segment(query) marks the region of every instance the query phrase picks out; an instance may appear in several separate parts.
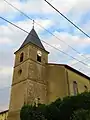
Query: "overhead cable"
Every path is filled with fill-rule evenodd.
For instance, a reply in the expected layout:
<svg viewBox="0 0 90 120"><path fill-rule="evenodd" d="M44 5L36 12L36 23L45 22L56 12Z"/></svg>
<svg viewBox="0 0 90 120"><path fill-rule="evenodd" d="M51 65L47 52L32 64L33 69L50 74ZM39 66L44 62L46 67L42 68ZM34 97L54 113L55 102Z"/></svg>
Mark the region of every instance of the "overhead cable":
<svg viewBox="0 0 90 120"><path fill-rule="evenodd" d="M81 53L74 48L70 45L69 44L62 40L51 32L45 28L40 24L35 21L34 20L35 23L46 31L53 36L58 40L64 43L74 51L80 55L83 57L85 58L85 55L82 54L82 56ZM6 0L4 0L6 3L18 11L22 14L29 19L33 21L33 19L19 9L10 3ZM87 58L86 57L86 59L87 59Z"/></svg>
<svg viewBox="0 0 90 120"><path fill-rule="evenodd" d="M40 40L49 46L64 54L67 56L71 57L71 58L76 60L77 61L90 68L90 66L87 64L83 62L72 56L63 51L59 49L54 46L53 46L46 42L42 40ZM17 28L24 32L29 34L29 32L18 26L6 19L0 16L0 20L1 19L12 25ZM32 34L30 34L34 37L36 37L37 40L37 37Z"/></svg>

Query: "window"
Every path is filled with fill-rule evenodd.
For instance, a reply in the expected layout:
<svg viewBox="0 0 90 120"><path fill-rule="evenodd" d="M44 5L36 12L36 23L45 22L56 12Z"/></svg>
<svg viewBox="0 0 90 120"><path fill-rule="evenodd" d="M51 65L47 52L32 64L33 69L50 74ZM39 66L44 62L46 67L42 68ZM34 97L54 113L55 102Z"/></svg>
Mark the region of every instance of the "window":
<svg viewBox="0 0 90 120"><path fill-rule="evenodd" d="M37 61L40 62L41 62L41 60L42 52L38 50L37 53Z"/></svg>
<svg viewBox="0 0 90 120"><path fill-rule="evenodd" d="M37 55L37 61L41 62L41 56Z"/></svg>
<svg viewBox="0 0 90 120"><path fill-rule="evenodd" d="M18 73L20 76L22 72L21 68L18 72Z"/></svg>
<svg viewBox="0 0 90 120"><path fill-rule="evenodd" d="M78 91L78 89L77 82L75 81L73 81L73 85L74 95L77 95Z"/></svg>
<svg viewBox="0 0 90 120"><path fill-rule="evenodd" d="M86 93L88 91L88 87L86 85L84 86Z"/></svg>
<svg viewBox="0 0 90 120"><path fill-rule="evenodd" d="M23 60L24 55L25 54L21 53L20 58L20 62L24 61Z"/></svg>

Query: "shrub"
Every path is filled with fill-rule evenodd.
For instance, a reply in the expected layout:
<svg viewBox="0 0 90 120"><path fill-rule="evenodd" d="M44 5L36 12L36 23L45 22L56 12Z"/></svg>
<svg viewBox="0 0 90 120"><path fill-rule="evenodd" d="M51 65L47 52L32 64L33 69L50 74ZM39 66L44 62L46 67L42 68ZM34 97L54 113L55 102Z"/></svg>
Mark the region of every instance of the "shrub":
<svg viewBox="0 0 90 120"><path fill-rule="evenodd" d="M71 118L71 120L90 120L90 111L88 110L82 109L80 109L76 111L75 110Z"/></svg>
<svg viewBox="0 0 90 120"><path fill-rule="evenodd" d="M45 104L41 105L41 103L38 107L27 105L26 105L22 107L20 115L21 119L22 120L45 120L43 119L52 120L70 120L74 114L74 116L78 114L82 115L80 113L80 111L77 114L77 110L81 110L82 110L82 114L84 112L86 114L85 112L87 112L87 110L90 110L90 93L86 92L85 93L79 94L76 96L69 96L64 98L63 100L59 99L58 99L54 102L48 105L43 105ZM80 120L82 120L81 118Z"/></svg>

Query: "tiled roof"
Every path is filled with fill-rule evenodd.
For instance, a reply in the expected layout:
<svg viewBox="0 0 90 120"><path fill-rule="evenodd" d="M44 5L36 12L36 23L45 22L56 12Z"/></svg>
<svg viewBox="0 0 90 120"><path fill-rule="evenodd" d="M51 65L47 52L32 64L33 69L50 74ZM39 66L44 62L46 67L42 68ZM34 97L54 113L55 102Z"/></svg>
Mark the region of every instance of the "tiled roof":
<svg viewBox="0 0 90 120"><path fill-rule="evenodd" d="M45 49L40 40L35 30L33 29L35 28L33 28L28 35L23 43L20 48L22 48L26 45L31 43L35 45L44 50L45 50Z"/></svg>

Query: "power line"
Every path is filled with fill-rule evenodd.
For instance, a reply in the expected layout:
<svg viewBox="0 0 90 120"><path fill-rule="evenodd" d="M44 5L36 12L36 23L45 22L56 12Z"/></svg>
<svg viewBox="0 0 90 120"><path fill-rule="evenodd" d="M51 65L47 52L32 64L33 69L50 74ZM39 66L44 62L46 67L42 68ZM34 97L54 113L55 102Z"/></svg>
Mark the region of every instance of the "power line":
<svg viewBox="0 0 90 120"><path fill-rule="evenodd" d="M89 59L90 59L90 57L87 58L88 59L86 60L86 59L86 58L82 60L83 62L85 60L87 61ZM79 63L77 62L73 64L70 65L75 65Z"/></svg>
<svg viewBox="0 0 90 120"><path fill-rule="evenodd" d="M81 61L76 58L75 58L72 56L59 49L54 46L53 46L46 42L42 40L40 40L49 46L55 49L61 53L65 54L67 56L72 57L70 58L74 59L79 62L88 67L90 67L89 65ZM24 32L29 34L30 33L20 27L16 25L8 20L0 16L0 18L10 24ZM31 35L37 39L37 37L32 34Z"/></svg>
<svg viewBox="0 0 90 120"><path fill-rule="evenodd" d="M42 28L53 36L58 40L64 43L73 50L79 54L81 54L81 53L68 44L64 41L59 38L51 32L50 31L46 29L41 25L35 21L34 22ZM19 9L10 3L6 0L4 0L6 3L18 11L22 14L29 19L33 21L33 19L27 15ZM85 58L85 56L83 54L82 56ZM87 59L87 58L86 57L86 59Z"/></svg>
<svg viewBox="0 0 90 120"><path fill-rule="evenodd" d="M89 38L90 38L90 36L86 33L79 27L68 18L57 9L51 4L46 0L43 0L48 3L49 7L50 6L63 17L76 28L86 36Z"/></svg>

